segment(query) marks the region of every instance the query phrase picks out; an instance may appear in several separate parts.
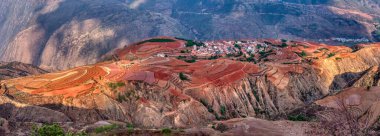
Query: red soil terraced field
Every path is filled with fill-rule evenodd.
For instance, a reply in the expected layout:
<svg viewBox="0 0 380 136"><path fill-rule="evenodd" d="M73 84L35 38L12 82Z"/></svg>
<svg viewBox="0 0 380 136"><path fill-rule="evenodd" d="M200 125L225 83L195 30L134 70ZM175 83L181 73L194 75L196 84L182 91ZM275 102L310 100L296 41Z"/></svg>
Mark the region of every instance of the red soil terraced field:
<svg viewBox="0 0 380 136"><path fill-rule="evenodd" d="M61 72L15 79L6 81L8 85L13 86L18 90L31 94L47 96L53 96L62 95L65 97L75 97L79 95L91 93L99 93L98 89L104 88L101 86L107 86L107 83L134 81L138 81L145 82L149 84L155 84L159 82L169 82L173 86L169 88L188 87L199 87L207 85L222 86L238 80L249 74L258 74L260 71L256 65L224 59L218 60L206 60L195 63L187 63L176 59L168 58L153 58L140 61L124 61L104 63L91 66L85 66ZM187 81L182 81L177 74L181 72L188 75L191 80ZM171 92L178 96L176 91L172 90Z"/></svg>
<svg viewBox="0 0 380 136"><path fill-rule="evenodd" d="M128 54L134 54L136 58L137 57L141 58L148 57L154 55L158 53L166 52L170 52L174 50L172 49L177 49L184 46L185 42L174 38L168 37L158 37L156 38L147 40L137 43L136 43L124 48L116 50L115 53L118 57L122 59L127 57Z"/></svg>
<svg viewBox="0 0 380 136"><path fill-rule="evenodd" d="M102 62L94 65L80 67L65 71L36 76L33 76L4 81L11 87L15 87L18 90L34 95L51 96L61 95L65 97L74 97L85 94L94 93L98 93L110 89L109 83L126 83L130 81L135 81L144 82L151 85L156 85L164 90L171 89L171 93L178 95L178 90L197 88L199 89L206 88L210 86L218 87L227 86L232 84L247 77L264 76L276 86L280 89L285 89L289 82L290 73L303 73L306 66L313 64L317 68L319 63L303 63L309 59L316 62L331 58L340 57L348 57L353 56L352 49L344 46L329 46L322 44L299 42L286 42L290 46L284 47L275 46L281 42L268 40L272 43L271 49L276 51L269 55L269 61L259 62L256 64L252 62L242 61L225 57L211 60L205 59L200 59L193 63L189 63L172 56L160 57L151 55L164 52L166 53L175 52L179 49L184 49L184 42L173 38L163 37L158 40L158 38L144 41L116 51L116 53L121 59L130 52L141 58L133 61L126 60ZM380 46L376 44L367 47ZM297 61L297 63L292 62Z"/></svg>

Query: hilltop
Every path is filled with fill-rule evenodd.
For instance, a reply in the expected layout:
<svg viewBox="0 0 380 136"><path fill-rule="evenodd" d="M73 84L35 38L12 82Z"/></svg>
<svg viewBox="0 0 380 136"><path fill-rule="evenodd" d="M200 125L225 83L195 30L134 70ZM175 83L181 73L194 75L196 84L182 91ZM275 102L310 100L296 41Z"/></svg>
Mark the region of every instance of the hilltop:
<svg viewBox="0 0 380 136"><path fill-rule="evenodd" d="M380 43L358 45L351 48L344 46L331 46L319 43L269 39L232 41L214 41L206 42L170 37L156 37L132 44L107 53L102 57L104 61L93 65L82 66L67 70L45 74L13 79L3 81L9 89L0 100L0 110L9 112L0 114L2 118L13 123L17 122L19 126L11 126L6 129L13 130L17 129L28 134L30 126L24 122L48 123L59 122L66 128L77 131L82 129L91 132L88 125L102 121L121 126L113 132L123 134L122 124L128 123L137 128L135 132L144 131L156 133L147 128L162 128L185 129L185 133L179 130L172 133L186 134L201 133L207 135L229 134L238 133L258 132L253 130L261 129L264 134L278 134L291 135L291 129L301 135L310 134L331 133L319 124L326 121L332 124L337 123L330 120L331 111L340 110L339 106L332 104L341 98L345 105L360 107L360 112L355 112L358 117L368 117L367 125L358 127L358 130L375 127L380 113L370 108L377 105L372 97L380 92L379 86ZM246 131L240 131L245 124L251 124L253 128ZM265 128L254 128L255 124L262 124ZM287 119L296 120L300 118L303 122L287 121ZM346 133L347 129L342 129L338 132ZM312 122L308 122L307 118L313 118ZM68 122L74 122L71 126ZM273 129L278 131L266 131ZM305 129L296 130L300 127Z"/></svg>

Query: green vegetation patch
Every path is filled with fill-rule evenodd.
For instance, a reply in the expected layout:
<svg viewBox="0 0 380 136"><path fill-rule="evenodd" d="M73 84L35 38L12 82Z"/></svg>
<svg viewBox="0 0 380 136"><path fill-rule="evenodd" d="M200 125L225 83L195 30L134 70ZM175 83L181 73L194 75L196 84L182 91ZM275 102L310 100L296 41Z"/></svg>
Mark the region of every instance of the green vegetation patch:
<svg viewBox="0 0 380 136"><path fill-rule="evenodd" d="M215 55L212 56L207 59L210 60L214 60L219 58L219 56Z"/></svg>
<svg viewBox="0 0 380 136"><path fill-rule="evenodd" d="M117 89L117 88L125 86L125 83L123 82L118 82L116 83L108 83L108 86L113 90Z"/></svg>
<svg viewBox="0 0 380 136"><path fill-rule="evenodd" d="M230 128L228 126L222 123L218 123L220 124L213 125L212 128L223 133L224 132L225 132Z"/></svg>
<svg viewBox="0 0 380 136"><path fill-rule="evenodd" d="M185 56L177 56L177 59L182 60L188 63L195 63L197 61L198 57L196 56L192 56L189 58Z"/></svg>
<svg viewBox="0 0 380 136"><path fill-rule="evenodd" d="M137 43L137 45L143 44L149 42L175 42L175 40L171 39L165 39L157 38L155 39L151 39L147 40Z"/></svg>
<svg viewBox="0 0 380 136"><path fill-rule="evenodd" d="M186 80L190 80L189 79L185 74L181 72L180 74L179 72L179 78L184 81Z"/></svg>
<svg viewBox="0 0 380 136"><path fill-rule="evenodd" d="M327 57L330 58L336 55L335 53L329 53Z"/></svg>
<svg viewBox="0 0 380 136"><path fill-rule="evenodd" d="M58 124L46 124L40 127L33 126L32 131L32 136L85 136L88 135L84 132L74 133L70 132L66 133L65 132Z"/></svg>
<svg viewBox="0 0 380 136"><path fill-rule="evenodd" d="M115 124L111 124L113 125L107 125L95 128L95 133L102 133L111 131L115 129L119 128L119 126Z"/></svg>
<svg viewBox="0 0 380 136"><path fill-rule="evenodd" d="M288 46L288 44L287 43L283 43L279 46L283 48L284 48Z"/></svg>
<svg viewBox="0 0 380 136"><path fill-rule="evenodd" d="M302 57L306 57L307 55L308 54L304 51L299 52L301 53L295 53L299 56Z"/></svg>
<svg viewBox="0 0 380 136"><path fill-rule="evenodd" d="M290 115L288 116L288 120L295 121L310 121L313 119L309 117L305 116L307 115L300 114L296 114L298 115Z"/></svg>
<svg viewBox="0 0 380 136"><path fill-rule="evenodd" d="M186 47L199 46L204 46L206 45L202 42L200 42L192 40L186 40L186 44L185 45Z"/></svg>
<svg viewBox="0 0 380 136"><path fill-rule="evenodd" d="M241 50L241 46L237 44L235 44L234 47L240 50Z"/></svg>
<svg viewBox="0 0 380 136"><path fill-rule="evenodd" d="M64 131L60 126L56 124L51 124L53 125L44 125L40 127L33 127L33 135L36 136L65 136L65 132Z"/></svg>
<svg viewBox="0 0 380 136"><path fill-rule="evenodd" d="M170 128L165 128L161 130L161 132L164 136L168 136L171 135L172 131Z"/></svg>
<svg viewBox="0 0 380 136"><path fill-rule="evenodd" d="M207 106L208 112L213 113L214 111L211 105L208 104L207 100L203 99L200 100L200 101L206 108Z"/></svg>
<svg viewBox="0 0 380 136"><path fill-rule="evenodd" d="M222 116L225 116L226 114L226 107L224 106L220 106L220 112Z"/></svg>
<svg viewBox="0 0 380 136"><path fill-rule="evenodd" d="M325 50L329 51L328 50L330 49L326 48L320 48L316 50L322 51Z"/></svg>

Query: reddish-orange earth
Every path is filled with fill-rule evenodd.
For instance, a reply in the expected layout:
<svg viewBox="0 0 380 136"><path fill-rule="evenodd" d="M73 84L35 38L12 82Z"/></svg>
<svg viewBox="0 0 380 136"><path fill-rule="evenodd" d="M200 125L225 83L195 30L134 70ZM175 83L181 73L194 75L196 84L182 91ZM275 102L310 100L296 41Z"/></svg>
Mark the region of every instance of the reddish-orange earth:
<svg viewBox="0 0 380 136"><path fill-rule="evenodd" d="M303 42L288 42L290 46L283 48L277 49L275 54L268 56L271 61L267 62L263 62L261 66L248 62L235 61L227 58L222 58L214 60L200 60L194 63L189 63L179 60L174 57L151 57L159 53L174 54L178 53L181 49L185 49L185 41L180 40L168 37L158 37L161 38L174 40L174 42L140 42L124 48L116 50L115 53L119 58L123 58L131 54L139 58L138 60L133 60L110 61L87 66L78 67L73 69L60 72L15 79L6 81L8 84L13 85L19 90L32 94L36 94L46 96L51 96L62 95L66 97L77 97L75 96L91 93L100 93L101 86L107 86L107 83L112 83L134 81L138 81L145 82L149 84L156 84L163 88L169 82L173 83L176 89L180 89L203 88L211 86L221 87L222 86L228 86L248 75L253 76L267 76L269 80L278 87L284 89L288 82L290 73L303 73L304 67L303 63L285 64L285 62L300 62L306 59L315 59L311 64L318 69L319 63L325 59L330 59L356 57L352 53L352 49L345 46L330 46L322 44ZM274 45L282 43L278 40L260 40L263 42L269 42ZM190 79L187 81L182 81L179 77L179 73L182 73ZM366 48L379 48L380 44L365 45ZM303 58L296 54L304 52L308 55ZM328 55L333 53L333 57Z"/></svg>

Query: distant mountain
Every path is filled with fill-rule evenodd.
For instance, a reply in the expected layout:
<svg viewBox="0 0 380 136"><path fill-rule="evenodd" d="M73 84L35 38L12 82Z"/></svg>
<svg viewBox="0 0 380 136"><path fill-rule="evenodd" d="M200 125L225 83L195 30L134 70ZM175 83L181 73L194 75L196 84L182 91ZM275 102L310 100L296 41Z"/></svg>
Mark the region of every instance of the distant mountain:
<svg viewBox="0 0 380 136"><path fill-rule="evenodd" d="M277 38L320 41L329 43L340 44L340 42L363 42L380 40L380 30L376 32L376 25L379 21L380 7L378 0L360 0L356 1L340 0L216 0L26 0L3 0L0 4L0 61L18 61L36 65L45 69L59 70L77 66L96 63L104 54L112 50L149 37L158 36L172 36L203 40L261 38Z"/></svg>
<svg viewBox="0 0 380 136"><path fill-rule="evenodd" d="M0 80L9 79L13 78L22 77L26 76L44 74L48 72L32 65L22 63L18 62L0 62Z"/></svg>

